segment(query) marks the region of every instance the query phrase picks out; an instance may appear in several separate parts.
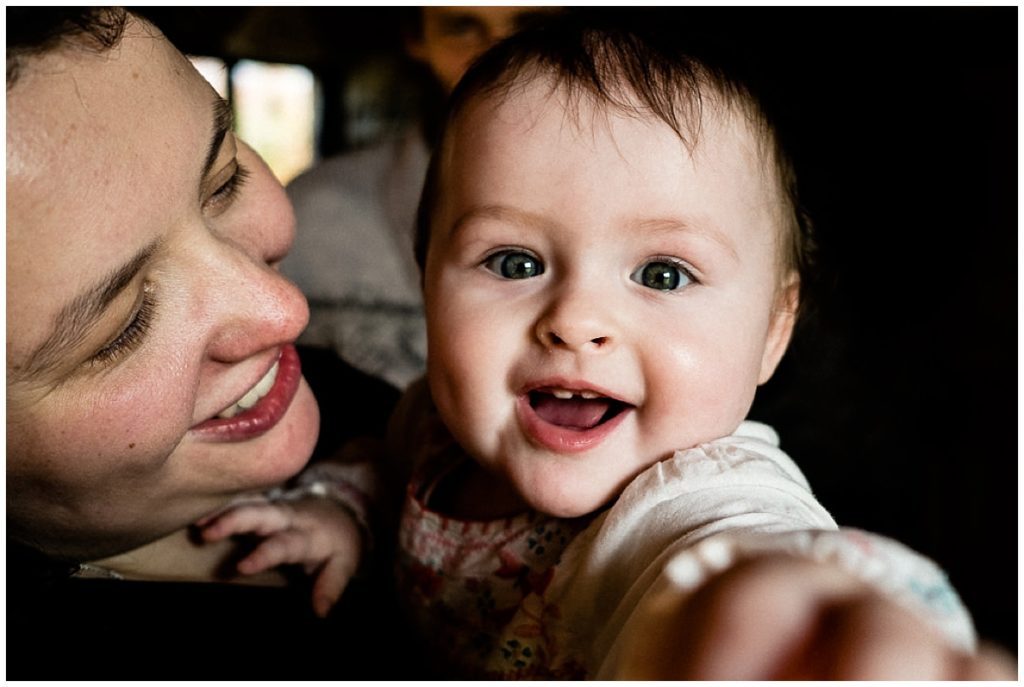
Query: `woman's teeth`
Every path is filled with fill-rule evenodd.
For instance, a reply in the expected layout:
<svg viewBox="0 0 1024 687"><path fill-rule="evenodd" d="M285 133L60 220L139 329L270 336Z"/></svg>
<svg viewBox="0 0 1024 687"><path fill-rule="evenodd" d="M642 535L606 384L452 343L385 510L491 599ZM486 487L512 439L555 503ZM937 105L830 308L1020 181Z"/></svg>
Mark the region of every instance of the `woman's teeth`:
<svg viewBox="0 0 1024 687"><path fill-rule="evenodd" d="M223 411L216 417L221 418L230 418L252 407L264 396L268 393L273 386L278 370L278 364L276 361L265 376L239 400Z"/></svg>

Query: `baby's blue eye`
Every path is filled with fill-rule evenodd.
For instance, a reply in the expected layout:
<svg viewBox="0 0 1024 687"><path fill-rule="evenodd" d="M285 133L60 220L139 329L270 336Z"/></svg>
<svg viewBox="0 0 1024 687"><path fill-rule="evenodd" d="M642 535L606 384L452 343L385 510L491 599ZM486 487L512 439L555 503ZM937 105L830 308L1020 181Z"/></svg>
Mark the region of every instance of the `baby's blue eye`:
<svg viewBox="0 0 1024 687"><path fill-rule="evenodd" d="M544 267L540 260L528 253L511 251L496 254L490 257L484 264L486 268L507 279L525 279L538 276L544 272Z"/></svg>
<svg viewBox="0 0 1024 687"><path fill-rule="evenodd" d="M685 287L694 281L692 275L683 267L670 261L664 260L654 260L643 265L631 275L631 279L643 286L661 291L673 291Z"/></svg>

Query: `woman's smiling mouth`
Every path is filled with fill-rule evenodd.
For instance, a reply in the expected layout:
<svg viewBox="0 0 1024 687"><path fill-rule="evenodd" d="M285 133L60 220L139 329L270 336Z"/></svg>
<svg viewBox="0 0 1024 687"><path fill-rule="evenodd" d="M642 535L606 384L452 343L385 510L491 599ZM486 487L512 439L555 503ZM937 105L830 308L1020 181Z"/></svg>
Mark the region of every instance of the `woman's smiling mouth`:
<svg viewBox="0 0 1024 687"><path fill-rule="evenodd" d="M269 392L273 385L276 378L279 367L279 361L275 361L271 368L257 384L253 387L239 400L217 415L218 418L230 418L252 407Z"/></svg>
<svg viewBox="0 0 1024 687"><path fill-rule="evenodd" d="M216 416L193 427L191 431L198 433L206 440L223 441L239 441L257 437L272 429L284 416L291 405L302 379L299 357L293 345L282 346L279 359L257 384L252 387L237 401Z"/></svg>

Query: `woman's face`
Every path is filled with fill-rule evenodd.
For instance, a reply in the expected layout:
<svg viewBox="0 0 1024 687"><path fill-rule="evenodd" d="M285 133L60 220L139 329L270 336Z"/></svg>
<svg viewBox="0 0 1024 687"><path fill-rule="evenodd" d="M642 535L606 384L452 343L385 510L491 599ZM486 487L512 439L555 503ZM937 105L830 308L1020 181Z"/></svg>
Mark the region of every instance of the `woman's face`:
<svg viewBox="0 0 1024 687"><path fill-rule="evenodd" d="M30 61L7 97L7 502L9 534L50 553L89 559L124 551L178 529L242 493L276 484L299 471L312 451L318 428L318 410L290 345L307 323L307 305L301 293L275 270L294 238L294 215L281 187L257 155L233 136L222 101L184 57L150 26L130 19L121 44L101 55L72 46Z"/></svg>

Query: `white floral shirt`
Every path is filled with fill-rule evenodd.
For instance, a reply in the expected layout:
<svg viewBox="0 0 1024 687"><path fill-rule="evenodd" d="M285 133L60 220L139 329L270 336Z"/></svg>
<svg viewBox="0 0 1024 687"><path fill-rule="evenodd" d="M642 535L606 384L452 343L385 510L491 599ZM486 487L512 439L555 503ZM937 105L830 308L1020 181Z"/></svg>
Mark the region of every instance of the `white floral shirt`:
<svg viewBox="0 0 1024 687"><path fill-rule="evenodd" d="M745 421L733 435L678 453L640 474L607 510L582 519L564 520L532 512L495 522L467 522L444 517L427 507L434 487L465 457L438 425L412 444L424 451L406 497L400 530L399 589L437 664L440 676L455 679L552 679L615 678L623 645L644 621L636 611L642 600L654 594L686 594L713 573L748 555L779 550L838 564L922 615L959 647L970 650L975 640L972 622L939 567L892 540L855 530L841 530L814 497L798 467L779 449L775 431L764 425Z"/></svg>

